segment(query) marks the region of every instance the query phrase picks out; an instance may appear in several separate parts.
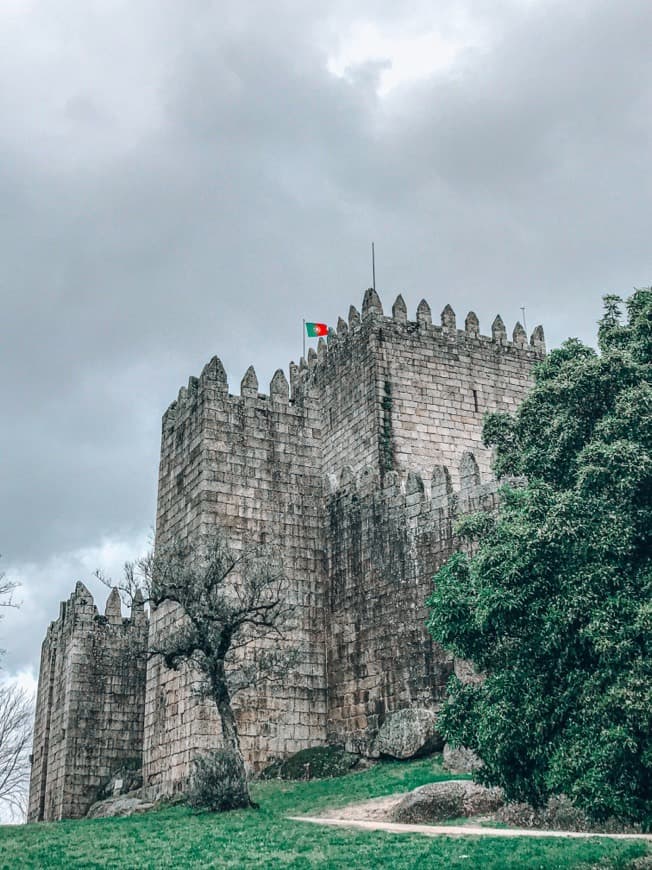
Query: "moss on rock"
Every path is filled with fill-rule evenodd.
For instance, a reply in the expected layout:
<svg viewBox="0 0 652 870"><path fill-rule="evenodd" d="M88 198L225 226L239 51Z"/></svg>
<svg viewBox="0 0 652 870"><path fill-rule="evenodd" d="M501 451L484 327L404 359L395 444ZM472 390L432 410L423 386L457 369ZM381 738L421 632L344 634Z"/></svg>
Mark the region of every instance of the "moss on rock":
<svg viewBox="0 0 652 870"><path fill-rule="evenodd" d="M359 756L350 753L340 746L318 746L302 750L285 759L275 761L262 771L261 778L266 779L273 779L296 780L329 778L341 776L351 771L359 762Z"/></svg>

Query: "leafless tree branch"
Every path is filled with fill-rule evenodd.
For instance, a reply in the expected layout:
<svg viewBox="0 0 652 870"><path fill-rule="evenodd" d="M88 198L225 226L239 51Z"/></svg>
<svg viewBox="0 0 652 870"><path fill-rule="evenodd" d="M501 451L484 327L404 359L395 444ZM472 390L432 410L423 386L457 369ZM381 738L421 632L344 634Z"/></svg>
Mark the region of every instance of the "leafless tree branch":
<svg viewBox="0 0 652 870"><path fill-rule="evenodd" d="M18 603L13 600L13 592L20 585L16 582L8 580L4 572L0 572L0 607L19 607Z"/></svg>
<svg viewBox="0 0 652 870"><path fill-rule="evenodd" d="M31 746L33 709L31 699L23 690L12 684L0 686L0 802L16 815L23 818L26 810L26 800L29 781L29 751Z"/></svg>
<svg viewBox="0 0 652 870"><path fill-rule="evenodd" d="M261 681L280 681L297 662L296 651L278 649L278 642L295 609L288 600L288 583L279 553L273 546L246 543L237 551L232 549L223 533L219 532L198 544L176 540L125 566L124 579L118 588L128 601L134 601L137 595L154 609L168 603L179 605L182 617L179 625L150 647L150 655L160 655L168 668L177 669L188 662L198 673L197 692L215 703L221 721L224 740L240 761L242 780L246 784L246 775L232 703L234 693ZM98 572L97 576L107 585L115 585Z"/></svg>

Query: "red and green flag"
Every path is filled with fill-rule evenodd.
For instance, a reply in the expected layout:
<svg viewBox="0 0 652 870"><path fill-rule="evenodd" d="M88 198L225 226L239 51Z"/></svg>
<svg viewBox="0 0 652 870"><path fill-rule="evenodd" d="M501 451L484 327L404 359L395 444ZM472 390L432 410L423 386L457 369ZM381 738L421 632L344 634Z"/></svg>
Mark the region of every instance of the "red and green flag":
<svg viewBox="0 0 652 870"><path fill-rule="evenodd" d="M306 322L305 325L306 329L306 333L308 337L319 337L328 335L328 326L324 323Z"/></svg>

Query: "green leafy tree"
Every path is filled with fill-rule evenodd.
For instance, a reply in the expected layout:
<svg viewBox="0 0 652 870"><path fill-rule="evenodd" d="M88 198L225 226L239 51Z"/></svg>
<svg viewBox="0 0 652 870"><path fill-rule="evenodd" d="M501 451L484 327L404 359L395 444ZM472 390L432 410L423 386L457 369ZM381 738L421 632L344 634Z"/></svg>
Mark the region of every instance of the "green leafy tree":
<svg viewBox="0 0 652 870"><path fill-rule="evenodd" d="M566 793L595 820L613 817L650 824L652 814L652 428L652 289L641 289L627 301L627 320L622 322L619 297L607 296L598 335L599 353L571 338L536 367L535 386L514 416L497 414L486 417L484 443L495 448L495 469L500 479L521 478L503 486L498 514L469 516L458 529L472 555L458 553L436 574L429 625L433 637L456 655L472 661L487 677L480 685L465 685L452 678L441 726L450 742L475 749L485 763L478 775L481 782L504 787L508 798L540 805L553 793Z"/></svg>

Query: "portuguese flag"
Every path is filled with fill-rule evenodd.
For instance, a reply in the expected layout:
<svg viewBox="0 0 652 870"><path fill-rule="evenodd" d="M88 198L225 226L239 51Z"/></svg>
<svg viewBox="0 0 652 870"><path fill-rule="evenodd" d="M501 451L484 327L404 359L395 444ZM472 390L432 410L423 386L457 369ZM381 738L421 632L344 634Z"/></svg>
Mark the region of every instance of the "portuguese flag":
<svg viewBox="0 0 652 870"><path fill-rule="evenodd" d="M306 333L308 337L319 337L328 335L328 325L323 323L305 322L306 329Z"/></svg>

